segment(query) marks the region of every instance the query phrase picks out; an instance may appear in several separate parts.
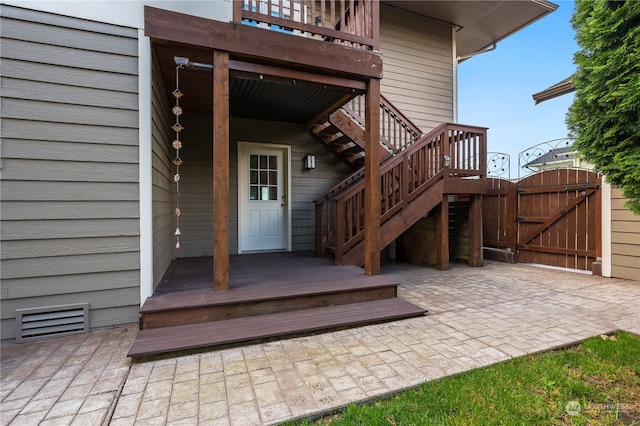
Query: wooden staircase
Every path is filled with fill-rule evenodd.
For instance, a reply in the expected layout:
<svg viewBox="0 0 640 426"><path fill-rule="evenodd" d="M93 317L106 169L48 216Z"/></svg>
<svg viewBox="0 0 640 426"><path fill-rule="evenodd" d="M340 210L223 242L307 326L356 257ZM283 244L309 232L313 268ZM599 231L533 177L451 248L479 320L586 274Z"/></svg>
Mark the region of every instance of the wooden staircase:
<svg viewBox="0 0 640 426"><path fill-rule="evenodd" d="M427 134L423 133L386 100L382 98L380 105L381 111L381 224L380 235L382 249L388 245L428 212L442 203L443 198L451 194L481 194L485 191L486 161L486 128L448 123L443 123ZM316 255L332 254L337 264L350 264L362 266L364 262L364 170L360 169L335 187L316 199ZM325 123L314 124L312 130L320 138L339 152L346 152L348 160L356 164L364 158L364 137L361 101L355 98L340 110L330 115Z"/></svg>
<svg viewBox="0 0 640 426"><path fill-rule="evenodd" d="M346 158L350 163L362 165L365 157L364 142L364 103L363 95L353 98L346 104L326 117L326 121L310 123L311 131L320 139ZM380 158L385 158L395 151L412 142L421 135L420 131L409 119L405 117L385 98L381 96L380 108L381 120L383 124L379 150Z"/></svg>
<svg viewBox="0 0 640 426"><path fill-rule="evenodd" d="M190 258L174 260L154 295L146 300L140 311L140 329L128 354L134 362L219 348L360 326L425 315L426 310L397 297L398 282L384 276L365 276L361 269L354 266L337 267L328 259L300 253L271 253L232 256L230 276L230 289L225 291L212 291L212 274L213 264L211 258Z"/></svg>

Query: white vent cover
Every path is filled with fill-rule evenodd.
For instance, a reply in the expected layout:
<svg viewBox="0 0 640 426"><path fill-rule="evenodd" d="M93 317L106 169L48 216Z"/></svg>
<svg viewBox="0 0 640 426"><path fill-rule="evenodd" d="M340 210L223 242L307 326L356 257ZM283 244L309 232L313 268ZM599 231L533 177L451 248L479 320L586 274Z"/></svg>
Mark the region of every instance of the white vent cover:
<svg viewBox="0 0 640 426"><path fill-rule="evenodd" d="M74 334L85 333L89 331L89 303L83 303L79 304L74 304L16 310L16 343L26 342L33 340Z"/></svg>

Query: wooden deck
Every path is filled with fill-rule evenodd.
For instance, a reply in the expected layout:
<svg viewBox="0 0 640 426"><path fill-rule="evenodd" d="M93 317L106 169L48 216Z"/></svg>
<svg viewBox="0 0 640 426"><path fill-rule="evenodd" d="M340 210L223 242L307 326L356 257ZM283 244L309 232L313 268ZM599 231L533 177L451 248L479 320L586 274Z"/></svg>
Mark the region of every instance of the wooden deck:
<svg viewBox="0 0 640 426"><path fill-rule="evenodd" d="M299 253L270 253L232 256L230 260L230 289L225 291L213 291L213 262L211 257L180 259L173 261L155 292L142 306L140 312L140 331L128 355L136 361L155 355L257 341L326 330L332 330L423 315L427 311L396 297L398 282L384 276L366 276L361 268L352 265L336 266L328 259L313 256L311 252Z"/></svg>
<svg viewBox="0 0 640 426"><path fill-rule="evenodd" d="M217 298L231 298L240 293L239 297L247 297L255 293L266 293L276 288L284 287L291 290L303 287L319 287L348 281L378 283L396 282L382 276L365 276L362 268L349 266L335 266L332 259L314 256L312 252L307 252L291 252L248 254L230 256L229 290L215 293ZM155 291L153 297L190 291L208 291L213 289L213 261L211 257L177 259L172 262Z"/></svg>

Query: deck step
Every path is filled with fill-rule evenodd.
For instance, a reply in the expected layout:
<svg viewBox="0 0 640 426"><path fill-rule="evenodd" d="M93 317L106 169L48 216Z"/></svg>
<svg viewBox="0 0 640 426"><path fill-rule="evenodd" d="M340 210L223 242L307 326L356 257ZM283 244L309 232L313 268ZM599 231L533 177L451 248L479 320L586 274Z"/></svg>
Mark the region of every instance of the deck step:
<svg viewBox="0 0 640 426"><path fill-rule="evenodd" d="M235 344L320 331L325 331L391 321L425 315L426 310L399 298L387 299L273 314L202 323L160 328L156 329L140 330L128 354L135 361L140 361L146 356Z"/></svg>

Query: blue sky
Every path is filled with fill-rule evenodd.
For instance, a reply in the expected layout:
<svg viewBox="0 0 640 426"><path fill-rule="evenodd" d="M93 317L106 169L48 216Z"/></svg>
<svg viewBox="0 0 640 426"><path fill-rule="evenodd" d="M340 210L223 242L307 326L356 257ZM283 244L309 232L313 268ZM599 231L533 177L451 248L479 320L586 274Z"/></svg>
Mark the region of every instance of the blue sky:
<svg viewBox="0 0 640 426"><path fill-rule="evenodd" d="M578 49L570 22L574 6L573 1L552 1L560 6L556 11L499 43L496 50L473 57L460 64L458 70L458 122L488 127L488 151L505 153L511 155L511 178L517 177L518 154L536 144L555 139L567 137L565 118L567 111L573 100L573 94L566 95L535 105L531 95L560 81L574 73L573 55Z"/></svg>

